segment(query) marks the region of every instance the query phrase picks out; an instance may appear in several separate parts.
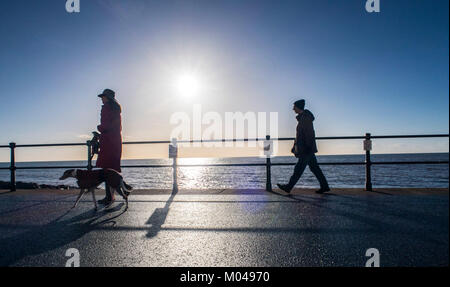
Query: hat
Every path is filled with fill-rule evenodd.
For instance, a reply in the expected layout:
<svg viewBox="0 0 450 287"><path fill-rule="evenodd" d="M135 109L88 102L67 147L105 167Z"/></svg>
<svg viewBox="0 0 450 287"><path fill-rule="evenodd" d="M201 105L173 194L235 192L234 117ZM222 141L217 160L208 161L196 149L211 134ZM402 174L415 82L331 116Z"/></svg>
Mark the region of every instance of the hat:
<svg viewBox="0 0 450 287"><path fill-rule="evenodd" d="M294 101L294 105L298 108L302 110L304 110L305 105L305 101L306 100L302 99L300 100L299 100L295 102Z"/></svg>
<svg viewBox="0 0 450 287"><path fill-rule="evenodd" d="M104 96L110 99L114 99L115 97L115 92L113 90L109 89L105 89L102 94L98 95L98 97L104 97Z"/></svg>

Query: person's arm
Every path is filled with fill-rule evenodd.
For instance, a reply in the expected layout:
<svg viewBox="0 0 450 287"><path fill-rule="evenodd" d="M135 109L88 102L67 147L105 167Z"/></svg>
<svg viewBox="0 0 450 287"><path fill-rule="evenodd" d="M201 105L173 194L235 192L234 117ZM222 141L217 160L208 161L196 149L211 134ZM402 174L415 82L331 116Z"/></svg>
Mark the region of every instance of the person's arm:
<svg viewBox="0 0 450 287"><path fill-rule="evenodd" d="M304 153L307 154L311 152L312 152L315 139L315 135L312 120L308 117L306 117L303 122L301 127L302 141L301 149L300 153Z"/></svg>
<svg viewBox="0 0 450 287"><path fill-rule="evenodd" d="M110 121L110 130L113 131L120 131L121 129L121 115L119 111L113 111Z"/></svg>
<svg viewBox="0 0 450 287"><path fill-rule="evenodd" d="M291 150L292 153L297 157L298 157L300 153L300 149L301 143L300 145L301 135L301 128L300 123L297 124L296 133L296 138L294 142L294 144Z"/></svg>
<svg viewBox="0 0 450 287"><path fill-rule="evenodd" d="M101 124L102 125L98 126L100 132L105 133L120 131L121 129L121 116L119 111L109 111L107 116L106 116L104 122L102 118Z"/></svg>
<svg viewBox="0 0 450 287"><path fill-rule="evenodd" d="M109 113L106 109L107 109L106 107L102 107L101 114L101 121L100 125L97 126L98 131L101 133L106 133L111 127L111 122L110 118Z"/></svg>

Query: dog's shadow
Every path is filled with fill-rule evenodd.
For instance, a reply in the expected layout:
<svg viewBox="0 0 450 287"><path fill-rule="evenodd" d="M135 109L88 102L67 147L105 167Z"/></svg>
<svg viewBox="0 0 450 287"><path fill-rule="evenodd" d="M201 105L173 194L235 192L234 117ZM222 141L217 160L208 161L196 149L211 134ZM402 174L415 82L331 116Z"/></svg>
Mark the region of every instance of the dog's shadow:
<svg viewBox="0 0 450 287"><path fill-rule="evenodd" d="M121 209L124 203L113 208L99 210L91 209L82 213L64 220L62 219L74 212L74 209L70 209L59 217L44 225L35 225L25 232L9 237L0 239L0 266L10 266L15 264L22 259L29 256L41 254L57 249L74 242L100 226L110 223L115 224L114 219L122 215L126 210L112 217L106 218L100 221L103 217ZM65 260L65 250L61 252L61 263ZM63 263L59 264L58 255L53 262L60 267ZM15 228L15 227L8 226L8 228ZM66 248L71 248L71 245ZM23 228L19 226L17 228Z"/></svg>

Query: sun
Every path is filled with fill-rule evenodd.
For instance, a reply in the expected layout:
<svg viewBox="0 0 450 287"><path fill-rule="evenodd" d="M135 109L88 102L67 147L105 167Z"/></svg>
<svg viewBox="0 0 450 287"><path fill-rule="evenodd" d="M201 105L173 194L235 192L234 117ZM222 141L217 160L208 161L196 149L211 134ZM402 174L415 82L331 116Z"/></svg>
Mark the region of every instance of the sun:
<svg viewBox="0 0 450 287"><path fill-rule="evenodd" d="M200 90L200 83L198 79L194 74L190 74L186 73L179 76L176 81L176 88L180 96L187 97L192 97L198 95L198 94Z"/></svg>

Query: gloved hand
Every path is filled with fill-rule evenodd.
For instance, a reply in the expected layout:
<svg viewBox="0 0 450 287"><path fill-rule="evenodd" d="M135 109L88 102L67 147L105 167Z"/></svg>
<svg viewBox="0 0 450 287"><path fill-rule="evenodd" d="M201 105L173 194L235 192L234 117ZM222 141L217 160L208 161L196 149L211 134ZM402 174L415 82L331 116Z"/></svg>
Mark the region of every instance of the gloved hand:
<svg viewBox="0 0 450 287"><path fill-rule="evenodd" d="M298 153L297 147L295 143L291 150L291 153L293 153L295 157L299 158L300 156Z"/></svg>
<svg viewBox="0 0 450 287"><path fill-rule="evenodd" d="M294 144L291 150L291 153L295 154L294 155L298 154L298 148L296 144Z"/></svg>

